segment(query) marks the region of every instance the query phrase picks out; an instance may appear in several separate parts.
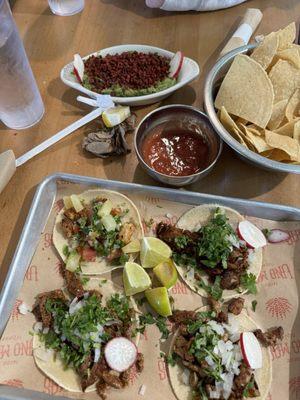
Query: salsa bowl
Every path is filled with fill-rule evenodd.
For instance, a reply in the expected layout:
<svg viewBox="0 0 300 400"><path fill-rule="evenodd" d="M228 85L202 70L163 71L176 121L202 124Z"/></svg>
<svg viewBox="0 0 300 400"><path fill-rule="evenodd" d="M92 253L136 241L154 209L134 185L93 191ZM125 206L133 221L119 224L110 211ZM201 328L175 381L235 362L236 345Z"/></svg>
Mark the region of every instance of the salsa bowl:
<svg viewBox="0 0 300 400"><path fill-rule="evenodd" d="M130 97L112 97L113 101L118 104L133 106L138 106L150 104L163 100L177 90L181 88L197 78L200 72L199 66L197 62L187 57L184 57L182 67L178 76L176 84L168 88L152 94ZM93 55L95 56L99 55L104 56L108 54L112 55L130 51L135 51L147 53L156 53L171 59L175 54L173 52L156 47L144 45L139 45L130 44L126 45L121 45L115 46L98 51L83 57L83 61ZM73 62L71 62L63 67L60 74L61 79L66 85L83 93L93 98L99 93L97 93L86 88L81 84L78 81L73 73Z"/></svg>
<svg viewBox="0 0 300 400"><path fill-rule="evenodd" d="M134 145L137 157L142 168L152 177L156 180L168 185L179 187L191 184L207 176L214 167L222 151L223 145L222 141L211 125L208 118L205 114L194 107L185 105L167 105L159 108L149 113L140 123L135 132ZM166 125L176 124L178 121L200 127L196 132L200 137L205 139L209 149L207 166L194 174L182 176L173 176L162 173L153 168L145 161L143 153L143 145L153 130L162 124L168 124Z"/></svg>

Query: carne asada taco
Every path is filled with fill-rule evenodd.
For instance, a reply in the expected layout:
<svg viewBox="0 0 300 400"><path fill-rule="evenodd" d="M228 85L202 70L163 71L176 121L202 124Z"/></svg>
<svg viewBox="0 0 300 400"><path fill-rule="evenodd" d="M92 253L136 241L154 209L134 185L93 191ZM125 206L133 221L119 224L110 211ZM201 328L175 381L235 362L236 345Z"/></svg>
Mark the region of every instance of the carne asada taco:
<svg viewBox="0 0 300 400"><path fill-rule="evenodd" d="M168 359L168 373L171 385L178 400L200 400L220 399L241 400L249 397L262 400L266 398L270 388L272 377L272 371L271 356L265 342L261 341L264 347L259 344L260 336L272 338L267 344L275 343L283 338L283 331L281 327L269 329L267 333L263 333L257 327L254 321L247 316L241 309L241 304L233 304L244 299L232 299L229 305L235 313L239 311L239 315L228 314L228 310L210 311L205 307L196 311L176 311L171 318L177 328L171 343L170 352Z"/></svg>
<svg viewBox="0 0 300 400"><path fill-rule="evenodd" d="M216 205L201 205L186 212L179 220L176 226L160 223L157 228L157 237L165 242L171 247L173 259L182 278L192 290L205 297L211 295L218 299L222 297L224 299L236 296L238 292L243 293L247 292L256 293L256 281L262 268L262 248L250 249L245 242L239 238L237 231L240 222L245 220L242 215L230 208ZM249 222L261 235L261 231Z"/></svg>
<svg viewBox="0 0 300 400"><path fill-rule="evenodd" d="M131 367L135 364L139 373L143 368L143 355L138 353L137 346L140 337L136 332L137 320L135 303L132 299L128 300L112 282L108 281L104 283L100 278L91 278L84 288L84 292L78 297L69 296L61 290L38 294L33 311L38 321L34 326L33 353L34 359L38 368L61 387L72 392L87 392L97 390L100 397L105 395L105 391L109 388L121 389L126 387L129 382Z"/></svg>
<svg viewBox="0 0 300 400"><path fill-rule="evenodd" d="M84 275L97 275L122 267L129 258L134 259L133 255L130 256L122 251L123 247L134 240L141 239L143 235L143 229L139 213L136 207L129 198L117 192L107 190L98 189L87 191L79 195L73 195L64 199L65 207L61 210L56 219L53 234L53 242L63 261L67 263L68 270L74 270L80 267L80 272Z"/></svg>

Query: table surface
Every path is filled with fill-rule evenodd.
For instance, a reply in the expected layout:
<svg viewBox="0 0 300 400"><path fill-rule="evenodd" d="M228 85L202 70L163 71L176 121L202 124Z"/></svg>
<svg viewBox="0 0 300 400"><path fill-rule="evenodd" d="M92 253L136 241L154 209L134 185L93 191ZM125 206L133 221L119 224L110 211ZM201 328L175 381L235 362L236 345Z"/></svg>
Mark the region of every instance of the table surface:
<svg viewBox="0 0 300 400"><path fill-rule="evenodd" d="M33 128L23 131L13 131L0 124L0 152L12 148L17 157L88 112L89 108L76 102L77 92L65 86L59 78L61 67L72 60L74 52L85 55L99 49L119 44L132 43L149 44L174 51L181 49L185 55L199 61L201 74L198 80L177 92L161 104L179 103L190 104L203 109L203 84L206 73L214 63L219 52L240 20L247 7L257 7L263 11L264 18L256 33L267 33L285 26L300 14L300 2L296 0L251 0L239 6L229 9L206 13L170 13L146 8L143 0L87 0L83 13L70 17L59 17L51 14L46 0L14 0L13 5L13 13L22 37L45 104L46 111L43 120ZM4 278L12 257L37 185L45 176L57 172L64 172L145 184L156 184L139 166L134 151L126 156L104 160L90 156L82 150L81 143L85 133L94 127L90 125L79 130L19 168L7 187L0 195L0 260L1 264L0 277L0 285ZM193 191L260 200L296 206L300 206L298 176L267 172L247 164L240 160L233 151L225 146L221 157L212 173L202 181L188 188ZM156 104L148 107L141 107L135 110L139 118L160 105ZM133 138L131 134L128 138L131 149Z"/></svg>

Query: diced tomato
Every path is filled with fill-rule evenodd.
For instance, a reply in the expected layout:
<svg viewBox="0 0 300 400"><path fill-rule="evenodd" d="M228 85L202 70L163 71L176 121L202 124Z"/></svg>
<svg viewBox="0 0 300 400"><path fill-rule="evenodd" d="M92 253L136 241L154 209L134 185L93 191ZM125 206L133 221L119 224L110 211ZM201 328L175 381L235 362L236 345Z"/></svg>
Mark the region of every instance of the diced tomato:
<svg viewBox="0 0 300 400"><path fill-rule="evenodd" d="M95 261L96 257L96 251L94 249L88 248L83 248L81 251L81 253L83 260L88 261Z"/></svg>

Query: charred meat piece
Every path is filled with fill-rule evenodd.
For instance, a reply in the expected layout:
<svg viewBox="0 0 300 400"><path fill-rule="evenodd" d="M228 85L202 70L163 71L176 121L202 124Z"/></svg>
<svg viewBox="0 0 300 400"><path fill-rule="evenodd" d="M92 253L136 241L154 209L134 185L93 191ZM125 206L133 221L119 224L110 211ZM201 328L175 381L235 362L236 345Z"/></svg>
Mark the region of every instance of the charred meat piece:
<svg viewBox="0 0 300 400"><path fill-rule="evenodd" d="M136 228L134 224L132 223L124 223L121 228L118 236L121 241L126 245L127 244L131 241L131 238Z"/></svg>
<svg viewBox="0 0 300 400"><path fill-rule="evenodd" d="M280 341L282 340L284 335L284 331L282 327L281 326L279 327L274 327L270 328L264 333L259 329L255 330L254 333L257 338L265 347L274 346Z"/></svg>
<svg viewBox="0 0 300 400"><path fill-rule="evenodd" d="M120 379L122 383L122 385L123 387L127 387L129 385L131 372L131 368L128 369L120 374Z"/></svg>
<svg viewBox="0 0 300 400"><path fill-rule="evenodd" d="M256 381L254 375L252 373L251 382L253 382L253 386L247 389L249 399L250 398L258 397L260 396L260 392Z"/></svg>
<svg viewBox="0 0 300 400"><path fill-rule="evenodd" d="M236 272L232 271L226 270L222 276L221 279L220 285L222 289L225 289L230 290L235 289L239 286L240 282L240 277Z"/></svg>
<svg viewBox="0 0 300 400"><path fill-rule="evenodd" d="M241 274L242 273L249 267L248 258L248 250L246 246L242 246L244 247L236 248L234 249L229 256L227 266L228 270L232 270L236 271Z"/></svg>
<svg viewBox="0 0 300 400"><path fill-rule="evenodd" d="M114 372L115 371L111 371L105 370L107 371L103 371L102 376L103 381L109 386L110 386L117 389L121 389L123 386L122 380L120 379L119 374Z"/></svg>
<svg viewBox="0 0 300 400"><path fill-rule="evenodd" d="M97 369L97 364L92 364L93 360L91 355L90 355L86 357L86 358L79 368L77 368L77 372L79 375L81 379L81 386L83 391L84 391L90 386L96 382L97 382L98 378L96 373Z"/></svg>
<svg viewBox="0 0 300 400"><path fill-rule="evenodd" d="M108 385L103 381L99 381L96 386L96 389L97 393L101 400L106 400L107 398L106 391L108 387Z"/></svg>
<svg viewBox="0 0 300 400"><path fill-rule="evenodd" d="M175 311L174 311L172 316L169 317L170 321L171 321L177 325L180 324L187 324L192 321L196 321L197 319L197 313L194 311L185 311L177 310Z"/></svg>
<svg viewBox="0 0 300 400"><path fill-rule="evenodd" d="M203 378L207 376L205 369L209 368L209 366L206 362L202 362L201 365L196 364L188 361L182 360L182 364L188 369L193 372L196 372L199 377Z"/></svg>
<svg viewBox="0 0 300 400"><path fill-rule="evenodd" d="M93 296L95 296L100 302L102 298L102 296L101 292L95 289L91 289L93 290L88 290L84 292L87 293L88 293L90 297Z"/></svg>
<svg viewBox="0 0 300 400"><path fill-rule="evenodd" d="M219 312L216 317L216 321L220 323L227 323L228 321L228 314L227 310L223 310Z"/></svg>
<svg viewBox="0 0 300 400"><path fill-rule="evenodd" d="M244 307L245 299L239 297L231 300L228 304L228 311L233 314L235 315L239 315Z"/></svg>
<svg viewBox="0 0 300 400"><path fill-rule="evenodd" d="M191 343L186 338L182 336L178 336L175 341L174 350L174 352L184 360L189 361L187 362L192 362L194 361L194 357L193 355L189 353L190 345Z"/></svg>
<svg viewBox="0 0 300 400"><path fill-rule="evenodd" d="M196 247L197 243L201 238L201 234L197 232L193 232L175 227L175 226L161 222L157 225L156 233L158 238L166 243L170 246L173 251L180 253L187 253L191 255L191 256L196 254ZM180 245L177 241L178 237L185 237L187 238L185 246Z"/></svg>
<svg viewBox="0 0 300 400"><path fill-rule="evenodd" d="M136 368L138 373L141 373L143 371L144 367L144 357L142 353L138 353L136 363L135 362Z"/></svg>
<svg viewBox="0 0 300 400"><path fill-rule="evenodd" d="M44 327L50 327L52 322L52 315L46 309L46 303L48 299L57 300L61 301L65 303L66 302L66 298L63 292L59 289L60 290L55 290L48 292L42 293L37 296L36 302L33 308L33 312L38 321L42 322Z"/></svg>
<svg viewBox="0 0 300 400"><path fill-rule="evenodd" d="M63 275L65 279L68 292L74 296L79 298L83 296L85 291L84 290L82 283L79 277L73 272L69 271L65 269L63 272Z"/></svg>
<svg viewBox="0 0 300 400"><path fill-rule="evenodd" d="M252 371L243 361L240 367L240 371L239 375L234 378L234 386L238 389L244 389L251 380L252 376Z"/></svg>
<svg viewBox="0 0 300 400"><path fill-rule="evenodd" d="M79 213L77 213L75 209L73 207L71 208L70 208L64 211L64 217L65 217L72 221L77 221L80 217Z"/></svg>
<svg viewBox="0 0 300 400"><path fill-rule="evenodd" d="M208 300L208 303L212 310L213 312L214 310L217 314L221 312L222 308L222 306L221 302L214 299L213 297L209 296L207 300Z"/></svg>
<svg viewBox="0 0 300 400"><path fill-rule="evenodd" d="M67 218L63 218L61 224L63 233L66 238L71 238L71 237L79 232L79 226L74 222Z"/></svg>
<svg viewBox="0 0 300 400"><path fill-rule="evenodd" d="M121 325L119 323L115 323L104 327L104 332L109 335L110 338L114 338L117 337L122 336L122 334Z"/></svg>

